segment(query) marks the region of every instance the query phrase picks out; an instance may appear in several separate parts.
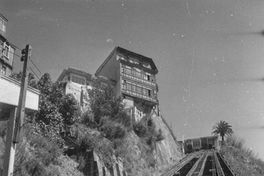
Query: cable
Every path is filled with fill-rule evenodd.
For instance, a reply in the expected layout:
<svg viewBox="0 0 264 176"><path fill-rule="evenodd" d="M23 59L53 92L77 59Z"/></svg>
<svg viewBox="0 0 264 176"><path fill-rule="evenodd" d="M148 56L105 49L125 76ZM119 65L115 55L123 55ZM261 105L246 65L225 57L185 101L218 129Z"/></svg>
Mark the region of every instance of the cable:
<svg viewBox="0 0 264 176"><path fill-rule="evenodd" d="M42 75L42 72L40 70L33 61L32 59L29 59L31 62L41 75ZM16 54L17 53L12 52L8 50L7 52L12 54L20 58L21 58L21 56ZM0 48L5 50L5 48L0 46ZM21 49L17 47L18 49L22 51Z"/></svg>
<svg viewBox="0 0 264 176"><path fill-rule="evenodd" d="M9 43L13 46L21 51L23 50L21 49L15 45L9 42L7 43Z"/></svg>
<svg viewBox="0 0 264 176"><path fill-rule="evenodd" d="M42 76L42 72L40 70L31 59L29 59L31 62L39 72Z"/></svg>
<svg viewBox="0 0 264 176"><path fill-rule="evenodd" d="M12 54L20 58L22 56L15 54L15 53L8 50L7 52ZM4 47L0 47L0 49L6 50L5 49Z"/></svg>
<svg viewBox="0 0 264 176"><path fill-rule="evenodd" d="M30 69L36 77L40 80L40 79L37 75L33 70L31 67L29 67Z"/></svg>

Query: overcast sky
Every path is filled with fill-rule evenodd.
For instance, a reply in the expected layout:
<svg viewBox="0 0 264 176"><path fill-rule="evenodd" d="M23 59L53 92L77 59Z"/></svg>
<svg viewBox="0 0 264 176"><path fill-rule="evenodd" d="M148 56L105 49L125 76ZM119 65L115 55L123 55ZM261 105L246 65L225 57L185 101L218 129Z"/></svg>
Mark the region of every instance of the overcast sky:
<svg viewBox="0 0 264 176"><path fill-rule="evenodd" d="M65 67L74 67L93 74L99 66L115 47L119 46L135 52L152 58L159 70L157 81L159 85L159 99L161 112L167 122L171 125L178 140L191 138L211 135L212 127L217 121L224 120L231 124L236 135L246 140L246 145L250 148L264 160L264 151L262 150L264 142L264 80L264 36L260 34L264 29L264 2L260 0L148 0L21 0L0 0L0 12L8 19L7 36L8 40L20 48L24 48L29 43L32 47L32 59L42 73L50 73L54 82ZM23 69L18 57L15 57L15 72ZM30 66L40 78L41 74L31 64ZM21 51L17 50L16 54L20 55Z"/></svg>

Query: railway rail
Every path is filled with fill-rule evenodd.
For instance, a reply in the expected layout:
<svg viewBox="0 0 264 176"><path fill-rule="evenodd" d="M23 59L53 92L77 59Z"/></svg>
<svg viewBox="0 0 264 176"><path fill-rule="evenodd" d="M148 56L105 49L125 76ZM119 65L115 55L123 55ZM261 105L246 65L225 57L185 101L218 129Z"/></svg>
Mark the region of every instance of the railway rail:
<svg viewBox="0 0 264 176"><path fill-rule="evenodd" d="M214 150L204 150L202 151L196 152L188 155L179 162L181 163L176 164L165 173L160 176L235 176L235 175L218 152Z"/></svg>

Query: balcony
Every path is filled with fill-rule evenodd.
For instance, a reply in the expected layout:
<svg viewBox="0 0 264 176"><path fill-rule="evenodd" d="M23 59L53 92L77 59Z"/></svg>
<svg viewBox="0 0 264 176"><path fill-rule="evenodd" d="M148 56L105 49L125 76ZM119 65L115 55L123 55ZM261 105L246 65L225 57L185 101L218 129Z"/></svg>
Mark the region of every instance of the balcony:
<svg viewBox="0 0 264 176"><path fill-rule="evenodd" d="M156 104L157 103L157 99L147 96L140 94L129 90L123 89L122 88L122 93L135 97L149 101Z"/></svg>
<svg viewBox="0 0 264 176"><path fill-rule="evenodd" d="M125 110L129 116L130 116L132 121L135 123L135 122L139 122L146 114L145 114L139 110L134 106L134 107L129 108L125 109Z"/></svg>
<svg viewBox="0 0 264 176"><path fill-rule="evenodd" d="M9 117L9 113L11 109L19 105L18 104L18 103L20 91L20 85L21 83L13 79L0 74L0 121L5 120ZM38 90L30 87L28 87L27 90L26 98L25 107L26 112L39 110L38 109L39 99L39 94L40 94Z"/></svg>
<svg viewBox="0 0 264 176"><path fill-rule="evenodd" d="M154 87L156 87L157 84L153 82L140 78L124 73L121 73L122 76L129 79L133 81L136 81L144 84L147 85Z"/></svg>

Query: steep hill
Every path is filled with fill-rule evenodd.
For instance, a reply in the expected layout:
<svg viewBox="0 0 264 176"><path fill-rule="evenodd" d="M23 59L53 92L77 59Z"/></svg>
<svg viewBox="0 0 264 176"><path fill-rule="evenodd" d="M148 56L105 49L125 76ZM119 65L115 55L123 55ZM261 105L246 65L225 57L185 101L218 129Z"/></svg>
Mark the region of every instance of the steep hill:
<svg viewBox="0 0 264 176"><path fill-rule="evenodd" d="M228 138L224 146L222 146L220 152L224 158L227 162L229 166L233 171L233 173L239 176L263 176L264 174L264 162L255 155L252 150L249 149L244 146L244 142L243 139L240 139L234 136Z"/></svg>

